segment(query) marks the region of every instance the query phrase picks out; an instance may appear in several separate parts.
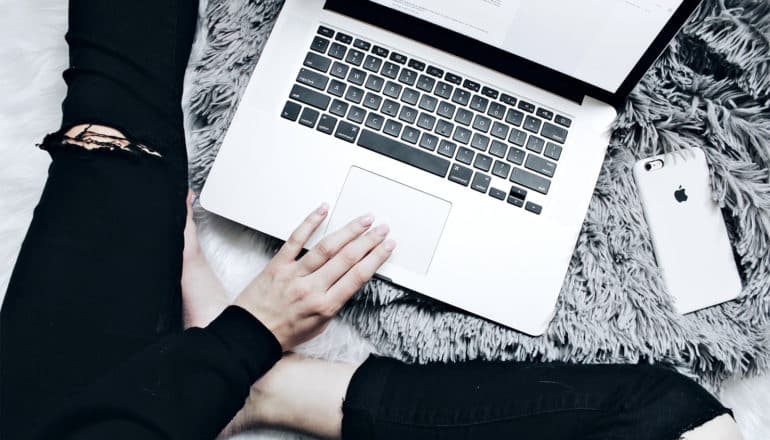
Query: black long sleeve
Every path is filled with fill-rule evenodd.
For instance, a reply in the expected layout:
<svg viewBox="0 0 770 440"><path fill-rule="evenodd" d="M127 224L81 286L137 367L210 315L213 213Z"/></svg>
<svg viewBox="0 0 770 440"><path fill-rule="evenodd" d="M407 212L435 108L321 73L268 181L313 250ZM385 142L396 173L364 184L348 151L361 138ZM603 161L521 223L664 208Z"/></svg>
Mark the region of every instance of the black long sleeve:
<svg viewBox="0 0 770 440"><path fill-rule="evenodd" d="M213 439L241 408L252 384L268 370L281 357L281 347L272 334L256 319L245 310L232 306L227 309L205 329L194 328L177 335L169 336L135 356L72 398L66 407L55 413L39 427L33 438L45 438L89 440L94 439Z"/></svg>

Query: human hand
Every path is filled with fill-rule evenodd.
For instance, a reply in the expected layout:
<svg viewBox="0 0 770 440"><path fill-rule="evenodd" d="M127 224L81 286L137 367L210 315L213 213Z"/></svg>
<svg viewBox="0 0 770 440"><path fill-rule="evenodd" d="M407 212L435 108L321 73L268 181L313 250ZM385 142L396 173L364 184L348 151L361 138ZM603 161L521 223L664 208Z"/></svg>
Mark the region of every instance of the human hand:
<svg viewBox="0 0 770 440"><path fill-rule="evenodd" d="M374 219L369 215L362 216L323 239L298 260L296 259L306 243L328 214L328 206L324 203L304 220L262 272L243 290L234 303L248 311L262 322L275 336L285 351L320 334L347 300L361 288L390 256L395 246L395 241L385 239L390 229L384 224L370 229Z"/></svg>

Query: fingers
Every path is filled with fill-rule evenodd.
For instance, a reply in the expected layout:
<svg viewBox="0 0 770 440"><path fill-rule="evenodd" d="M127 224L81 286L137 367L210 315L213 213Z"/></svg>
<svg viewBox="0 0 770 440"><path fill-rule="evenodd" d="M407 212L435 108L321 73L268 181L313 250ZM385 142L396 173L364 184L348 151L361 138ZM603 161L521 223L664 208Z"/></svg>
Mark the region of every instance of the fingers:
<svg viewBox="0 0 770 440"><path fill-rule="evenodd" d="M396 244L394 240L386 240L378 245L368 254L343 275L327 292L327 299L337 310L343 306L365 283L373 277L376 272L392 254Z"/></svg>
<svg viewBox="0 0 770 440"><path fill-rule="evenodd" d="M365 232L372 225L374 218L370 215L364 215L352 221L342 228L330 235L326 237L310 249L299 261L300 270L298 274L302 276L316 271L339 252L347 244Z"/></svg>
<svg viewBox="0 0 770 440"><path fill-rule="evenodd" d="M329 206L324 202L304 220L297 229L295 229L287 240L274 257L273 261L284 263L289 263L294 261L301 251L309 239L318 227L323 221L328 213Z"/></svg>
<svg viewBox="0 0 770 440"><path fill-rule="evenodd" d="M333 257L310 276L314 278L313 280L323 291L327 290L373 249L381 243L382 243L389 231L388 225L379 225L371 230L367 233L357 238L346 245Z"/></svg>

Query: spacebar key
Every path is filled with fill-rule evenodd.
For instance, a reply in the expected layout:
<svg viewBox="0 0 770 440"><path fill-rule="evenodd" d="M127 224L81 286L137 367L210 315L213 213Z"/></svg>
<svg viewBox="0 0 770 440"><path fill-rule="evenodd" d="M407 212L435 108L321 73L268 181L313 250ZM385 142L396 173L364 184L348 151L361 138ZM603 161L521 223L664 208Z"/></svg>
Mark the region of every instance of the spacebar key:
<svg viewBox="0 0 770 440"><path fill-rule="evenodd" d="M451 163L447 160L433 155L421 150L368 130L363 130L358 141L358 145L370 150L413 166L441 177L445 177Z"/></svg>

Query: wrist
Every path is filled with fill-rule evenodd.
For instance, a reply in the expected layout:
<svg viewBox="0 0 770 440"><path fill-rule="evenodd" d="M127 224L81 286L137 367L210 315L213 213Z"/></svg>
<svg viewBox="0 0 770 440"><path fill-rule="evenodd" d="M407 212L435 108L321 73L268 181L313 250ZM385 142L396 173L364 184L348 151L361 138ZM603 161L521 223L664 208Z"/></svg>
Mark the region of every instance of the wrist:
<svg viewBox="0 0 770 440"><path fill-rule="evenodd" d="M253 381L259 377L281 358L283 351L281 344L269 329L257 318L245 309L235 305L228 307L205 328L214 333L229 346L235 357L241 357L248 365L254 376ZM257 357L257 353L263 353Z"/></svg>
<svg viewBox="0 0 770 440"><path fill-rule="evenodd" d="M239 295L231 305L241 308L250 315L269 331L281 346L283 351L284 342L280 336L280 332L278 332L278 326L271 317L271 315L266 311L261 309L258 305L254 304L247 299L242 297L244 295Z"/></svg>

